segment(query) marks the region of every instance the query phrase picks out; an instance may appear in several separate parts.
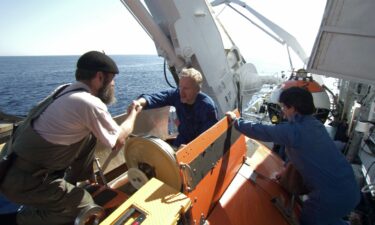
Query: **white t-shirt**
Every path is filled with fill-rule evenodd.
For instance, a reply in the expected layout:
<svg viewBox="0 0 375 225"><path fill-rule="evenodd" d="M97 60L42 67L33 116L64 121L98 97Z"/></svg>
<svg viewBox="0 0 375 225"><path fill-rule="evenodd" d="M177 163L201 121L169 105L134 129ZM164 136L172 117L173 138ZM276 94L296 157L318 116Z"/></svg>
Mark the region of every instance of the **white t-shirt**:
<svg viewBox="0 0 375 225"><path fill-rule="evenodd" d="M101 100L90 93L90 88L85 84L81 82L76 82L65 89L60 95L71 90L79 88L84 88L87 92L81 90L70 92L57 98L34 122L33 125L34 130L46 140L54 144L69 145L78 142L92 132L96 138L106 146L111 148L114 147L120 132L120 127L113 119L109 112L107 107Z"/></svg>

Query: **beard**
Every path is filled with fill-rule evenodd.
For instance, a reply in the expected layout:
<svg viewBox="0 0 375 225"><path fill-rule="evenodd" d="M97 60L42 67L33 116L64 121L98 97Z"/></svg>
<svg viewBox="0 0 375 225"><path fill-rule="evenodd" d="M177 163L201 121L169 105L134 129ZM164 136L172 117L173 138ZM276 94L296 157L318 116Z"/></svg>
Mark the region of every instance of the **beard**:
<svg viewBox="0 0 375 225"><path fill-rule="evenodd" d="M106 105L110 105L115 103L116 102L114 86L110 85L110 81L106 79L104 82L104 83L103 87L100 88L98 92L98 98L102 100L102 102L106 104Z"/></svg>

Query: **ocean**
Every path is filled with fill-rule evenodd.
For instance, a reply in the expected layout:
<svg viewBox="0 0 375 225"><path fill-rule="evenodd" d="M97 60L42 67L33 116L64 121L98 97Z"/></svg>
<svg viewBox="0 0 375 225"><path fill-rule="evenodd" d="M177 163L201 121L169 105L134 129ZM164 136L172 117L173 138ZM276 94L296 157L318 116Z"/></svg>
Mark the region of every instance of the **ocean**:
<svg viewBox="0 0 375 225"><path fill-rule="evenodd" d="M77 61L79 56L14 56L10 57L0 57L0 111L9 114L20 116L26 116L29 110L53 91L57 87L62 84L75 82L75 70ZM117 64L120 72L115 78L115 91L117 102L108 107L111 114L114 116L125 112L128 105L142 93L151 93L167 89L169 86L165 79L163 70L164 59L155 55L115 55L111 56ZM167 68L167 79L173 86L175 84L173 79Z"/></svg>

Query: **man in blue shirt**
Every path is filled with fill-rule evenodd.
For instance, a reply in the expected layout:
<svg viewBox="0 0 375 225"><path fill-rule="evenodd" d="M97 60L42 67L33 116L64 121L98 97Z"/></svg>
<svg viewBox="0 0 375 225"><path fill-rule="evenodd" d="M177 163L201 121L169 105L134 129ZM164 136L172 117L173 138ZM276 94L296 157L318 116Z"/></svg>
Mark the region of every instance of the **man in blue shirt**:
<svg viewBox="0 0 375 225"><path fill-rule="evenodd" d="M226 114L229 119L234 121L235 128L248 137L267 142L272 142L286 146L286 153L290 161L303 178L303 182L309 191L307 200L303 203L300 221L300 225L337 225L346 224L341 218L348 214L358 204L360 197L359 187L356 182L352 168L345 158L336 147L333 141L329 136L323 124L312 116L315 109L312 96L310 92L300 87L292 87L282 91L279 100L284 115L289 121L275 125L264 125L245 121L241 118L237 118L233 112L227 112Z"/></svg>
<svg viewBox="0 0 375 225"><path fill-rule="evenodd" d="M158 93L150 94L142 94L134 103L141 105L145 109L159 108L165 106L174 106L176 109L176 113L179 121L178 128L179 133L173 144L174 146L179 147L183 144L187 144L213 125L218 121L218 115L216 106L213 100L207 95L201 92L201 86L203 79L200 72L193 68L186 69L186 68L179 73L179 88L175 89L169 89Z"/></svg>

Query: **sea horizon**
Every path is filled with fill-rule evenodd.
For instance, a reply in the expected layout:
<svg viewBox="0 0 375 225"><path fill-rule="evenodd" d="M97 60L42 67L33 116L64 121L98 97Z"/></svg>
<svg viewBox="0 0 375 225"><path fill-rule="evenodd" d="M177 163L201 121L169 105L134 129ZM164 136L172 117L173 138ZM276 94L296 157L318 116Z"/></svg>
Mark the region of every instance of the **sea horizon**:
<svg viewBox="0 0 375 225"><path fill-rule="evenodd" d="M25 117L29 110L48 95L59 86L66 83L71 83L75 82L75 73L76 65L79 55L60 55L56 56L0 56L0 91L0 111L8 114ZM166 82L164 76L164 59L155 55L110 55L114 60L118 66L120 72L115 78L115 89L117 101L115 104L108 106L109 110L113 116L124 113L132 100L137 98L141 93L152 93L170 88ZM174 83L171 75L167 69L167 77L170 83Z"/></svg>

